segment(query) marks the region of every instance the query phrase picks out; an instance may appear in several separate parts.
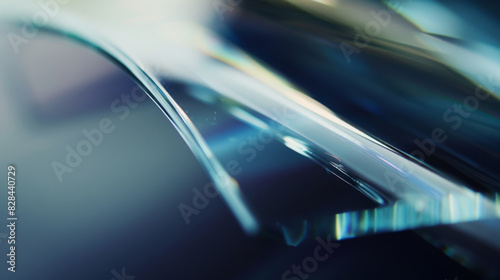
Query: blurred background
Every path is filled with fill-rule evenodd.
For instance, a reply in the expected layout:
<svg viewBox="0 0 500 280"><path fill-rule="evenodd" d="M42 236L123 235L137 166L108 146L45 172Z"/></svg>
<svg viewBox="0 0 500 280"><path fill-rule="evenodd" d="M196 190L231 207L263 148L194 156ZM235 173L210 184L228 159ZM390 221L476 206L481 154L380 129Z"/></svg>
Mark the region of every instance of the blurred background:
<svg viewBox="0 0 500 280"><path fill-rule="evenodd" d="M4 261L1 279L291 279L500 279L498 260L500 256L499 141L499 53L497 7L488 1L347 1L343 0L301 1L218 0L210 1L89 1L67 0L15 1L1 0L0 5L0 156L4 171L0 176L7 182L7 165L16 166L16 273L7 270L8 229L0 229L0 248ZM7 224L7 184L0 193L4 205L0 217Z"/></svg>

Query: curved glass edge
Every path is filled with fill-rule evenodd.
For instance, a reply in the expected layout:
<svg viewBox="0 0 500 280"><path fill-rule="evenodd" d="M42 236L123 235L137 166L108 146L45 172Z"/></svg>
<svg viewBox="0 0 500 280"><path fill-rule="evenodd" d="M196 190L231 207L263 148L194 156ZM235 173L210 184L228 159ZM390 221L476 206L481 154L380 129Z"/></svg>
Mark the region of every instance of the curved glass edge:
<svg viewBox="0 0 500 280"><path fill-rule="evenodd" d="M129 55L100 35L98 31L94 30L76 18L61 16L42 26L33 22L40 30L64 36L91 47L109 58L128 73L148 95L170 121L206 171L245 232L252 235L259 231L259 222L246 204L236 182L226 171L212 153L205 141L187 116L156 78L146 69ZM0 15L0 21L10 24L17 25L25 24L19 19L27 17L21 11L13 15Z"/></svg>

